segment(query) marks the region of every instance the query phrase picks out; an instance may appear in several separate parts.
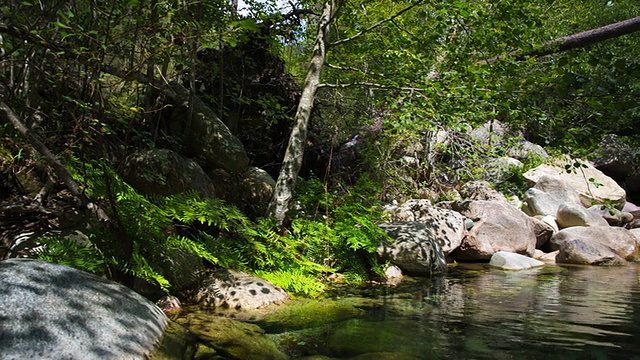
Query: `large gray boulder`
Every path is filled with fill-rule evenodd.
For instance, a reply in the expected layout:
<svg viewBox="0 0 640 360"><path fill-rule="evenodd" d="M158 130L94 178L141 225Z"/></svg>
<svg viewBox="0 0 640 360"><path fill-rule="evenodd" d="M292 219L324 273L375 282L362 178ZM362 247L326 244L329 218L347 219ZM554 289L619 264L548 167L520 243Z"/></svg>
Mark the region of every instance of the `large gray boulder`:
<svg viewBox="0 0 640 360"><path fill-rule="evenodd" d="M556 217L557 224L561 228L566 228L576 226L608 226L609 224L602 215L588 209L579 204L566 203L559 206Z"/></svg>
<svg viewBox="0 0 640 360"><path fill-rule="evenodd" d="M553 250L562 250L558 258L562 258L562 252L577 251L583 251L580 249L600 249L604 247L608 248L623 259L631 261L640 259L640 255L639 251L637 238L627 229L607 226L594 226L590 227L572 227L561 230L552 237L549 243ZM563 244L577 239L580 240L580 244L575 244L568 250Z"/></svg>
<svg viewBox="0 0 640 360"><path fill-rule="evenodd" d="M530 170L523 174L526 180L533 184L537 184L542 177L547 176L558 177L563 180L572 188L578 192L580 200L584 207L589 207L595 204L610 203L621 209L626 199L626 191L621 187L611 178L607 176L597 169L588 161L567 159L565 162L560 162L553 165L544 164ZM570 173L564 168L569 165Z"/></svg>
<svg viewBox="0 0 640 360"><path fill-rule="evenodd" d="M81 359L85 360L122 359L144 359L153 350L160 339L167 323L167 318L156 305L122 285L64 266L31 259L10 259L0 262L0 298L2 302L0 309L0 358L7 360L14 359Z"/></svg>
<svg viewBox="0 0 640 360"><path fill-rule="evenodd" d="M378 225L395 241L388 241L385 239L382 245L378 249L378 255L384 261L388 261L397 266L404 272L408 274L419 275L430 275L442 272L446 270L446 261L445 256L437 237L431 228L419 222L392 222L390 223L383 223Z"/></svg>
<svg viewBox="0 0 640 360"><path fill-rule="evenodd" d="M167 149L146 149L136 151L129 155L122 164L121 174L124 180L139 192L146 195L156 195L169 196L192 190L198 191L202 196L214 197L215 191L212 181L205 173L198 163L175 152Z"/></svg>
<svg viewBox="0 0 640 360"><path fill-rule="evenodd" d="M521 211L505 202L497 201L454 201L449 204L453 210L458 212L474 221L473 227L469 230L460 247L453 252L452 256L459 260L488 260L495 252L502 251L518 253L528 256L533 256L538 240L539 227L545 225L538 221L533 220Z"/></svg>
<svg viewBox="0 0 640 360"><path fill-rule="evenodd" d="M220 168L233 172L240 173L245 171L249 163L249 159L243 145L238 138L234 136L228 128L209 107L196 96L190 105L192 109L182 105L174 106L170 123L177 128L172 129L174 133L182 135L185 131L185 144L191 156L202 160L206 170ZM172 82L171 86L174 91L185 98L188 98L188 90L176 82ZM192 114L191 120L188 115Z"/></svg>
<svg viewBox="0 0 640 360"><path fill-rule="evenodd" d="M581 204L578 193L565 181L560 176L544 175L538 178L534 186L526 191L524 196L522 210L527 214L531 216L549 216L556 217L559 207L564 204Z"/></svg>
<svg viewBox="0 0 640 360"><path fill-rule="evenodd" d="M580 238L575 238L561 243L558 255L556 257L556 262L559 263L579 264L588 265L625 265L626 261L611 248L600 243L589 242L585 241Z"/></svg>

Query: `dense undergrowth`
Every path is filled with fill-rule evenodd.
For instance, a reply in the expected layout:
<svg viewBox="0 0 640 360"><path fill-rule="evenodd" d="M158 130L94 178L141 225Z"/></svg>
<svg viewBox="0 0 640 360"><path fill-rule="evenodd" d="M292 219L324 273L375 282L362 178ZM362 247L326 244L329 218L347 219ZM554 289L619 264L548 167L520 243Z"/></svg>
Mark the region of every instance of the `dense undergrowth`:
<svg viewBox="0 0 640 360"><path fill-rule="evenodd" d="M376 193L372 183L363 180L347 193L329 192L321 181L313 179L303 181L296 202L296 212L288 229L280 230L273 220L265 218L250 219L236 207L218 199L202 197L196 192L188 192L168 197L144 197L128 185L104 162L83 163L75 160L76 179L85 185L85 191L103 206L108 216L117 228L114 236L98 229L88 229L89 242L58 237L44 238L40 240L44 246L38 249L37 258L63 264L98 274L110 276L116 271L124 272L144 280L166 292L173 291L168 276L184 268L157 266L166 262L165 258L176 251L185 251L213 266L217 266L250 272L269 280L291 292L313 296L323 292L328 274L341 273L345 280L359 282L369 279L379 268L374 254L378 243L385 235L376 224L383 216L371 195Z"/></svg>

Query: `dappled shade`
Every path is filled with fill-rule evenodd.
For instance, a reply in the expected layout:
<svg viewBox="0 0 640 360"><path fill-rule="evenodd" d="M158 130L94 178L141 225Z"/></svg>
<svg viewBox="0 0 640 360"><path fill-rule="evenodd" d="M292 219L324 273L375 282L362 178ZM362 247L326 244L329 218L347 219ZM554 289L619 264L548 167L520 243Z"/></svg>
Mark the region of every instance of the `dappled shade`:
<svg viewBox="0 0 640 360"><path fill-rule="evenodd" d="M11 259L0 262L0 297L3 305L0 309L0 346L2 359L124 359L143 359L155 346L162 334L167 322L165 315L151 302L124 286L68 267L29 259Z"/></svg>

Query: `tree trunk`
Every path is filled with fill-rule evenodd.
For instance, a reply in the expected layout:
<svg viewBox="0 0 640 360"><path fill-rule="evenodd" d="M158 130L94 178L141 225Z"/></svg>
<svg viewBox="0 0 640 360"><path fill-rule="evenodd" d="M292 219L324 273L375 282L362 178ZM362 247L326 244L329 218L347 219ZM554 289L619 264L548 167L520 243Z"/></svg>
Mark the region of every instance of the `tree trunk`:
<svg viewBox="0 0 640 360"><path fill-rule="evenodd" d="M305 81L302 94L298 105L294 123L282 165L272 198L267 208L267 216L276 218L279 226L283 223L292 199L298 174L301 168L310 117L314 104L315 95L320 81L321 70L325 63L328 37L329 33L329 25L335 12L335 3L326 2L318 26L318 31L314 46L314 52L308 67L308 71Z"/></svg>
<svg viewBox="0 0 640 360"><path fill-rule="evenodd" d="M598 28L571 35L558 38L544 44L540 47L528 52L519 52L510 54L516 56L516 60L523 60L529 57L539 57L574 49L588 46L610 39L615 38L635 32L640 30L640 16ZM489 64L494 63L506 56L501 56L483 61Z"/></svg>

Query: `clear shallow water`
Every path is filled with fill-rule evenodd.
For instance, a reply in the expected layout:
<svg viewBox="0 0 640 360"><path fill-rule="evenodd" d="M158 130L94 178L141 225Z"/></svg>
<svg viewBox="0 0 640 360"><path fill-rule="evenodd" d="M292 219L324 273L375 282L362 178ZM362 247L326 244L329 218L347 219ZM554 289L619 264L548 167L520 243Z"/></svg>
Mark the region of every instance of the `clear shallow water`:
<svg viewBox="0 0 640 360"><path fill-rule="evenodd" d="M458 266L450 269L448 274L433 279L409 279L393 287L381 286L341 295L375 299L377 305L366 308L364 316L328 326L322 337L313 342L317 353L342 358L380 351L409 354L420 359L640 359L640 265L634 264L622 267L563 267L549 266L534 270L507 272L478 264Z"/></svg>

